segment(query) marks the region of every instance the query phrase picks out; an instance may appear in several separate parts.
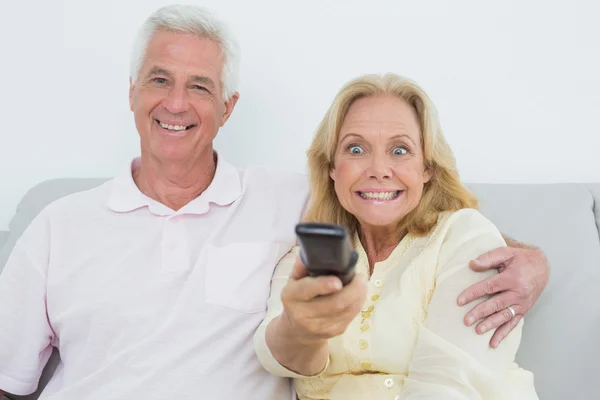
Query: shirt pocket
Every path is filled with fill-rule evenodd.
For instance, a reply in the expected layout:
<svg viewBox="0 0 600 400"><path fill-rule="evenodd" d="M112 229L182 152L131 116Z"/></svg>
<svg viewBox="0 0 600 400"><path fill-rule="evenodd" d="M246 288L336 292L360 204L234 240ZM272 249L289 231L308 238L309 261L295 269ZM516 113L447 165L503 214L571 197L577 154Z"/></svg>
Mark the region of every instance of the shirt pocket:
<svg viewBox="0 0 600 400"><path fill-rule="evenodd" d="M273 242L240 242L221 246L207 244L206 257L206 278L205 283L206 303L225 307L248 313L265 312L270 290L270 283L275 266L282 255L281 250L283 246L279 243Z"/></svg>

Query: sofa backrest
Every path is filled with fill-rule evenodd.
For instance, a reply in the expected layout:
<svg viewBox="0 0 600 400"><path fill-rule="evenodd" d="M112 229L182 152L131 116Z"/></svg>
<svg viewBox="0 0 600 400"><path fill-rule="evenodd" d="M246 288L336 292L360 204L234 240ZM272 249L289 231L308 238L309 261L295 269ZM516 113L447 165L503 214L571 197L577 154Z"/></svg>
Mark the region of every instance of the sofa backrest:
<svg viewBox="0 0 600 400"><path fill-rule="evenodd" d="M599 369L597 363L600 356L598 337L600 330L600 303L598 296L600 289L600 184L586 185L578 184L528 185L482 185L471 185L481 201L481 211L498 226L503 233L520 241L538 246L545 252L551 267L550 280L540 299L532 311L526 316L522 341L517 360L523 367L533 371L540 399L594 399L600 394L600 382L596 376Z"/></svg>
<svg viewBox="0 0 600 400"><path fill-rule="evenodd" d="M597 361L600 357L600 348L597 337L600 331L600 301L596 295L600 290L600 184L551 184L529 185L471 184L467 186L480 198L481 212L494 222L503 233L520 241L538 246L546 253L551 266L551 276L547 287L539 301L526 318L522 343L517 360L521 366L534 372L536 385L540 399L592 399L600 393L600 381L594 372L598 371ZM48 203L67 194L92 188L103 183L106 179L61 179L42 183L26 194L10 224L10 234L5 246L0 251L0 272L14 243L35 215ZM52 372L51 368L45 372L41 385L45 383ZM38 397L34 395L25 398L29 400ZM56 357L52 357L52 364L56 364Z"/></svg>

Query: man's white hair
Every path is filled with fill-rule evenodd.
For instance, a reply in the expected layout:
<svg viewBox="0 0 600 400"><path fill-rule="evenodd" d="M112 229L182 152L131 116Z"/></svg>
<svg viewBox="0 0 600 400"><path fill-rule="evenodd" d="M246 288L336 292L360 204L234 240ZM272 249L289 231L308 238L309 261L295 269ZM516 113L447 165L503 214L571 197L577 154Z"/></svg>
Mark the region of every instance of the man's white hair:
<svg viewBox="0 0 600 400"><path fill-rule="evenodd" d="M223 59L223 69L221 73L221 82L223 89L223 96L226 101L237 91L238 85L239 61L239 46L236 39L225 24L214 16L207 8L190 5L168 5L157 10L149 16L140 29L137 35L133 49L130 67L130 75L132 82L136 82L144 61L148 44L155 32L164 31L191 34L214 41L219 45Z"/></svg>

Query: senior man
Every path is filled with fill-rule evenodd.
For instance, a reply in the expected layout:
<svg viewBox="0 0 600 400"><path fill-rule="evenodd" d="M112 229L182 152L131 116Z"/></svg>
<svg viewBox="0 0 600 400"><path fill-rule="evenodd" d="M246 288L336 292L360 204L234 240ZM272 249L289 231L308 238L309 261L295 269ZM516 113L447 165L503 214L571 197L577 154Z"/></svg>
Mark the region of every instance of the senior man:
<svg viewBox="0 0 600 400"><path fill-rule="evenodd" d="M148 18L141 29L133 52L129 98L141 144L141 157L133 159L121 175L94 189L68 196L48 205L33 221L16 244L0 278L0 389L6 393L23 394L33 393L53 347L58 347L62 360L40 398L56 400L105 399L288 399L291 395L289 381L267 374L254 355L252 336L264 316L272 272L277 262L295 244L294 229L309 194L305 176L258 168L236 169L214 151L212 141L233 112L237 101L238 50L235 39L221 22L199 7L174 5L159 9ZM500 274L464 291L466 303L485 294L495 294L464 317L484 321L490 329L497 329L494 345L511 330L537 299L547 280L547 265L540 250L514 245L482 256L476 269L503 267ZM506 309L496 309L501 303L514 304L516 319Z"/></svg>

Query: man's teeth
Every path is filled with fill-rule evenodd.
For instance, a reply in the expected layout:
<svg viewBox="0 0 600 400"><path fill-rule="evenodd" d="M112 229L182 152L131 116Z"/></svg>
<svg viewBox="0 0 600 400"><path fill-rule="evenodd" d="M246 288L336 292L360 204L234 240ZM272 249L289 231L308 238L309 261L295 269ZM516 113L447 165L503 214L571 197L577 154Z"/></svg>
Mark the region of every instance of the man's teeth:
<svg viewBox="0 0 600 400"><path fill-rule="evenodd" d="M175 125L171 125L165 124L161 122L160 125L162 128L175 131L182 131L187 129L187 126Z"/></svg>
<svg viewBox="0 0 600 400"><path fill-rule="evenodd" d="M373 200L391 200L395 198L399 195L400 191L393 191L391 192L359 192L361 197L364 199Z"/></svg>

